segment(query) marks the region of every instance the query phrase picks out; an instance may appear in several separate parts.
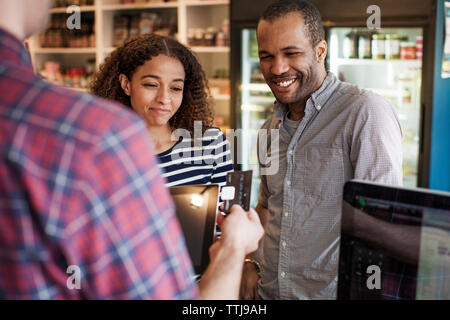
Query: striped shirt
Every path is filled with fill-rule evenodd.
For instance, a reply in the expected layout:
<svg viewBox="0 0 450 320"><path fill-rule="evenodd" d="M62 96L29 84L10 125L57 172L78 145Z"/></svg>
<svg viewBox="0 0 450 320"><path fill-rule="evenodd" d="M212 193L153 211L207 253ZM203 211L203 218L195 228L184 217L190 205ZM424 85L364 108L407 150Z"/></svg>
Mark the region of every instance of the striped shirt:
<svg viewBox="0 0 450 320"><path fill-rule="evenodd" d="M183 138L168 150L158 155L159 162L159 166L166 180L166 186L169 187L179 185L208 184L217 184L220 186L224 185L226 181L226 176L228 172L233 171L233 164L229 144L221 130L217 128L209 128L203 135L201 140L195 141L191 138Z"/></svg>

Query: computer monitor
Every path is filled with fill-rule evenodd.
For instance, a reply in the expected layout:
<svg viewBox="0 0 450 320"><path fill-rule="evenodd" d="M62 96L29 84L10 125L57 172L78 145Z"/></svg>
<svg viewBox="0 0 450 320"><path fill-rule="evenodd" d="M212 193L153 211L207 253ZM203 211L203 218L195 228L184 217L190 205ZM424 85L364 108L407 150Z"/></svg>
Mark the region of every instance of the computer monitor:
<svg viewBox="0 0 450 320"><path fill-rule="evenodd" d="M169 188L176 208L176 214L179 220L185 239L188 251L197 275L201 275L205 270L209 263L209 247L213 244L216 220L219 186L214 184L209 185L198 185L176 186Z"/></svg>
<svg viewBox="0 0 450 320"><path fill-rule="evenodd" d="M353 180L346 183L344 187L338 281L338 299L418 299L450 299L450 193L417 188L413 189L396 187L361 181Z"/></svg>

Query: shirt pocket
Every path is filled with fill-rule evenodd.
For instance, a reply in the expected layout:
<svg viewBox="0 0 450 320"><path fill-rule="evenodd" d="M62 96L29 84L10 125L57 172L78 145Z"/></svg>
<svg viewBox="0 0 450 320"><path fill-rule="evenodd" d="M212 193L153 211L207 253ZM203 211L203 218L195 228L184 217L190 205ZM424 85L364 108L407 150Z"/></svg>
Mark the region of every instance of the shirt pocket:
<svg viewBox="0 0 450 320"><path fill-rule="evenodd" d="M344 167L343 150L339 148L333 148L316 145L318 146L311 146L306 148L306 159L304 167L304 185L305 195L308 196L323 199L335 198L342 195L343 191L344 177Z"/></svg>

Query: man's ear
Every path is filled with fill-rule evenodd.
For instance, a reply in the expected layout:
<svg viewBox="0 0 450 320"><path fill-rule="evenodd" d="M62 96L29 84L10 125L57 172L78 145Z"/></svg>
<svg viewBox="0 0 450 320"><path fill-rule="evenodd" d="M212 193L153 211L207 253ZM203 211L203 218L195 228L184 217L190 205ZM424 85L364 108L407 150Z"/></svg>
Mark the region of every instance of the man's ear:
<svg viewBox="0 0 450 320"><path fill-rule="evenodd" d="M318 64L322 64L326 58L327 54L327 43L325 40L321 40L316 46L316 59L318 63Z"/></svg>
<svg viewBox="0 0 450 320"><path fill-rule="evenodd" d="M119 80L121 84L121 86L125 93L126 93L129 97L131 93L130 87L131 85L129 80L127 76L123 74L120 74L119 76Z"/></svg>

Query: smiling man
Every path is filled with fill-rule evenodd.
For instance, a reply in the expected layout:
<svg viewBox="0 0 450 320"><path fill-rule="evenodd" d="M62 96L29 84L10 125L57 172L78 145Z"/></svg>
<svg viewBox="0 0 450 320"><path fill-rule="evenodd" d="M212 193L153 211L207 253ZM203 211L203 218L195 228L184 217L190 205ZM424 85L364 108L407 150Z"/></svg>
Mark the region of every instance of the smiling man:
<svg viewBox="0 0 450 320"><path fill-rule="evenodd" d="M353 85L339 81L332 73L326 71L324 62L327 54L327 48L320 13L309 1L277 1L268 7L259 21L257 33L261 71L276 98L274 113L263 125L262 129L279 129L279 141L277 150L260 150L259 154L266 152L279 161L279 171L273 175L262 175L257 210L265 225L265 234L258 253L246 261L240 297L247 299L257 298L270 299L334 299L336 295L343 184L347 181L354 178L400 185L402 181L401 129L397 115L392 105L382 97Z"/></svg>

